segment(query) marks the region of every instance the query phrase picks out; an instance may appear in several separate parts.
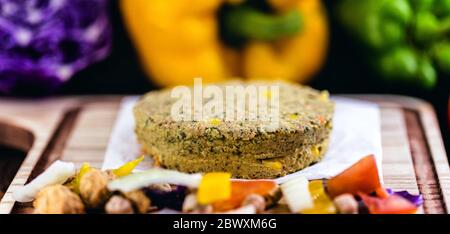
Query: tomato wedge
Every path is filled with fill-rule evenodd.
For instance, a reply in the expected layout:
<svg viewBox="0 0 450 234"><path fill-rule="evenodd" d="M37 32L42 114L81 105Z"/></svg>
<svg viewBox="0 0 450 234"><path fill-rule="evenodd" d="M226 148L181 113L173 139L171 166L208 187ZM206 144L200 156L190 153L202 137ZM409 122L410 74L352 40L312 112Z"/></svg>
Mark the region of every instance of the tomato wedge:
<svg viewBox="0 0 450 234"><path fill-rule="evenodd" d="M241 204L248 195L255 194L261 195L263 196L269 194L277 188L277 184L273 181L269 180L253 180L249 181L239 180L235 180L231 182L231 195L229 199L221 201L214 202L213 207L215 211L225 211L237 208L241 206Z"/></svg>
<svg viewBox="0 0 450 234"><path fill-rule="evenodd" d="M339 195L346 193L357 195L358 192L369 193L374 191L381 187L379 176L375 159L374 155L370 155L365 157L349 168L343 172L327 181L327 190L329 194L333 198Z"/></svg>
<svg viewBox="0 0 450 234"><path fill-rule="evenodd" d="M363 193L359 193L359 195L365 204L368 208L371 214L413 214L417 212L417 207L413 204L404 198L400 196L396 195L392 195L387 198L381 199L383 198L372 197Z"/></svg>

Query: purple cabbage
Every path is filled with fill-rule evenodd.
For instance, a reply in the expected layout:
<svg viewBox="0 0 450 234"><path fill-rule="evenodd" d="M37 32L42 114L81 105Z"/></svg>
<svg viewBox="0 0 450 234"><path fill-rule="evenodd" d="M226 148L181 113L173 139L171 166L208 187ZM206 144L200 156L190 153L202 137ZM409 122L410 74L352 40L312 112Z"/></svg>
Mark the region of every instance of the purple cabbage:
<svg viewBox="0 0 450 234"><path fill-rule="evenodd" d="M391 189L386 189L387 193L391 195L396 195L400 196L404 198L418 207L422 205L423 203L423 196L419 194L420 195L413 195L406 191L401 191L395 192Z"/></svg>
<svg viewBox="0 0 450 234"><path fill-rule="evenodd" d="M153 206L160 208L167 208L179 211L182 209L183 203L186 196L188 192L188 188L184 186L175 185L171 185L170 191L167 191L150 187L144 189L144 191L148 197L150 197Z"/></svg>
<svg viewBox="0 0 450 234"><path fill-rule="evenodd" d="M32 88L42 92L55 89L69 79L78 71L97 61L106 57L109 53L111 41L111 30L107 10L108 0L0 0L0 93L9 94L22 87Z"/></svg>

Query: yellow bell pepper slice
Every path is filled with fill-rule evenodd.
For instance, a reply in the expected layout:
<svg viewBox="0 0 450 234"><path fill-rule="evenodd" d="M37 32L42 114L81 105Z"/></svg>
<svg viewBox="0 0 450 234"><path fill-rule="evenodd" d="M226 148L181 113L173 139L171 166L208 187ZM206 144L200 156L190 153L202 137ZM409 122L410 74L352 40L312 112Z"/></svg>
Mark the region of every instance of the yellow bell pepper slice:
<svg viewBox="0 0 450 234"><path fill-rule="evenodd" d="M323 187L323 182L320 180L316 180L309 183L309 187L310 193L312 197L314 205L314 207L306 210L304 210L300 213L307 214L334 214L337 212L333 202L325 192L324 185Z"/></svg>
<svg viewBox="0 0 450 234"><path fill-rule="evenodd" d="M79 193L80 183L80 181L83 175L87 173L91 168L90 164L88 163L83 163L75 177L72 181L69 186L70 187L77 193Z"/></svg>
<svg viewBox="0 0 450 234"><path fill-rule="evenodd" d="M144 159L144 156L142 156L137 159L126 163L120 167L114 170L113 169L113 174L118 177L121 177L129 175Z"/></svg>
<svg viewBox="0 0 450 234"><path fill-rule="evenodd" d="M203 205L210 204L214 202L221 201L231 198L231 173L213 172L215 173L208 173L204 175L200 183L197 194L197 199L199 203Z"/></svg>

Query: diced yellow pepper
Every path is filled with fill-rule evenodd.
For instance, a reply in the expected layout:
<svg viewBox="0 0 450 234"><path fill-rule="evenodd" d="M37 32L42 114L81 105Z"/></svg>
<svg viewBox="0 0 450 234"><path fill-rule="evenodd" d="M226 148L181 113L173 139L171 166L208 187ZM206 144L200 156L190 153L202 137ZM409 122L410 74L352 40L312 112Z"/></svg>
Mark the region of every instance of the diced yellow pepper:
<svg viewBox="0 0 450 234"><path fill-rule="evenodd" d="M113 169L113 174L118 177L121 177L129 175L137 166L138 165L144 160L144 156L142 156L137 159L126 163L120 167L114 170Z"/></svg>
<svg viewBox="0 0 450 234"><path fill-rule="evenodd" d="M318 147L316 146L312 146L311 149L311 153L315 156L316 156L320 155L320 151Z"/></svg>
<svg viewBox="0 0 450 234"><path fill-rule="evenodd" d="M199 203L203 205L210 204L214 202L221 201L231 198L231 173L213 172L215 173L208 173L204 175L199 186L197 194L197 199Z"/></svg>
<svg viewBox="0 0 450 234"><path fill-rule="evenodd" d="M298 119L299 115L298 117L298 114L290 114L289 117L291 120L295 120Z"/></svg>
<svg viewBox="0 0 450 234"><path fill-rule="evenodd" d="M336 208L333 203L332 201L325 192L323 184L324 183L320 180L316 180L309 183L309 187L310 193L312 197L314 205L314 207L310 209L304 210L300 213L307 214L335 214L336 212Z"/></svg>
<svg viewBox="0 0 450 234"><path fill-rule="evenodd" d="M221 119L217 118L213 118L208 121L214 126L217 126L222 122Z"/></svg>
<svg viewBox="0 0 450 234"><path fill-rule="evenodd" d="M265 160L264 165L269 167L275 170L280 171L283 169L283 165L279 162L275 161L266 161Z"/></svg>

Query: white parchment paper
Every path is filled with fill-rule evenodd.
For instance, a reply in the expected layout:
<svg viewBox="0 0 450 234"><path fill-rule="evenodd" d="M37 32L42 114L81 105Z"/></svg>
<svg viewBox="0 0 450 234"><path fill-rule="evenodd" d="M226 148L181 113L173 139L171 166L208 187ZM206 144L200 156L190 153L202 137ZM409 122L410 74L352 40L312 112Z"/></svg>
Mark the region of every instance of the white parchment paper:
<svg viewBox="0 0 450 234"><path fill-rule="evenodd" d="M331 136L329 148L322 161L298 172L277 179L277 183L282 183L290 178L301 175L310 180L317 179L329 178L338 174L355 163L366 155L373 154L375 155L380 176L382 179L382 156L380 124L380 114L379 107L373 103L346 98L338 97L332 97L336 104L335 114L333 120L333 130ZM103 165L103 169L111 169L116 168L127 162L132 160L139 156L140 152L140 148L135 137L134 130L134 119L132 111L134 105L139 97L129 97L123 99L113 131L107 149ZM146 159L136 170L144 170L150 168L152 164L150 157L146 157Z"/></svg>

